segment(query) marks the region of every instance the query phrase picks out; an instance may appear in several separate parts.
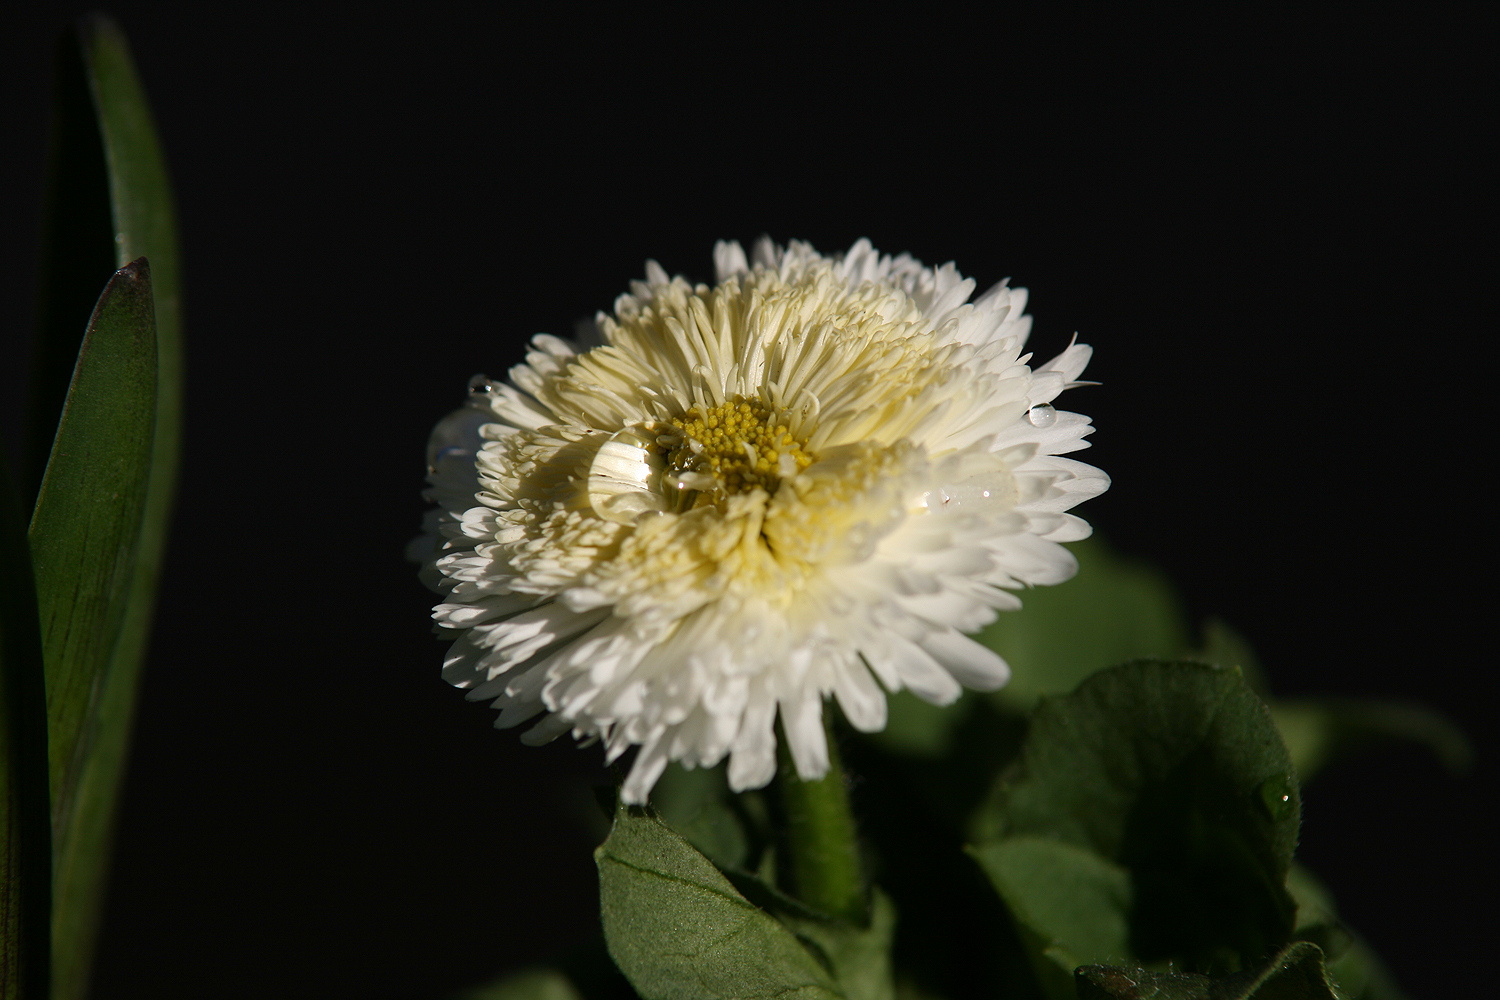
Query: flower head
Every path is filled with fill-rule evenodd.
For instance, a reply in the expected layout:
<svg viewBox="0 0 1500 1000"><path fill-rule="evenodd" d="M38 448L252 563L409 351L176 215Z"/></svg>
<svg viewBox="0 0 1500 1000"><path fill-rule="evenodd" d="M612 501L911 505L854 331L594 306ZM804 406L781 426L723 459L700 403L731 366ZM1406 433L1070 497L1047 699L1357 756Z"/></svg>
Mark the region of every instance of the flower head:
<svg viewBox="0 0 1500 1000"><path fill-rule="evenodd" d="M832 258L796 241L784 249L762 239L749 259L737 242L716 245L717 285L691 285L649 261L646 277L596 318L593 347L541 334L504 385L476 376L466 406L438 423L429 446L429 498L437 502L418 550L428 582L445 595L433 618L455 638L442 675L477 700L493 700L502 729L539 718L522 738L539 744L566 732L604 742L609 760L640 746L622 794L627 802L642 803L669 760L709 767L727 757L734 789L761 787L774 775L777 712L800 776L818 778L829 766L821 713L830 693L854 727L873 732L886 724L885 692L906 688L932 703L952 702L964 686L986 690L1002 686L1010 672L1001 657L964 636L1021 604L1011 589L1066 580L1077 566L1060 542L1086 538L1090 528L1066 510L1108 488L1104 473L1060 455L1086 447L1089 419L1049 405L1083 371L1091 349L1075 344L1041 368L1028 368L1025 292L1000 284L969 303L975 284L950 265L930 270L908 256L881 256L865 241Z"/></svg>

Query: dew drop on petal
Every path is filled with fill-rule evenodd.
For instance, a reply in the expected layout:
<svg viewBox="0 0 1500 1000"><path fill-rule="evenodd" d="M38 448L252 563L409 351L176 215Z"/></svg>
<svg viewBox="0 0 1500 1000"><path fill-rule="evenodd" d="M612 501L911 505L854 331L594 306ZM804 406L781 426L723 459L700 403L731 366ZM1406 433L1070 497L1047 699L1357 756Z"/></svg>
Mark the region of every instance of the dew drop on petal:
<svg viewBox="0 0 1500 1000"><path fill-rule="evenodd" d="M1048 427L1056 422L1056 411L1050 404L1040 404L1030 408L1027 413L1027 419L1034 426L1040 428Z"/></svg>
<svg viewBox="0 0 1500 1000"><path fill-rule="evenodd" d="M666 464L654 446L654 434L645 429L626 428L617 432L601 445L592 462L587 479L587 496L595 512L604 519L629 524L646 511L665 511L670 505L663 491L662 475Z"/></svg>
<svg viewBox="0 0 1500 1000"><path fill-rule="evenodd" d="M493 384L491 379L486 375L482 373L477 373L469 379L467 385L468 391L471 396L480 395L489 395L493 390Z"/></svg>
<svg viewBox="0 0 1500 1000"><path fill-rule="evenodd" d="M1278 821L1288 819L1296 813L1298 806L1295 794L1296 788L1295 779L1289 774L1279 774L1264 780L1258 787L1258 792L1261 803L1272 819Z"/></svg>

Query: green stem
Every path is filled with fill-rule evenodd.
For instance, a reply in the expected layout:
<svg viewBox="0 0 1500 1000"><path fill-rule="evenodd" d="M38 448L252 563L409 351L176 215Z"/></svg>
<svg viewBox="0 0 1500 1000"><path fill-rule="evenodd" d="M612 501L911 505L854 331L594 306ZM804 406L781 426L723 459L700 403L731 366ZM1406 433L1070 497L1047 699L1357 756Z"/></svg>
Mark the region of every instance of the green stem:
<svg viewBox="0 0 1500 1000"><path fill-rule="evenodd" d="M821 779L806 782L798 777L787 743L785 733L778 721L778 785L784 821L783 841L786 866L784 888L810 907L863 926L868 920L868 898L863 877L855 824L838 750L825 709L825 728L830 764L828 773Z"/></svg>

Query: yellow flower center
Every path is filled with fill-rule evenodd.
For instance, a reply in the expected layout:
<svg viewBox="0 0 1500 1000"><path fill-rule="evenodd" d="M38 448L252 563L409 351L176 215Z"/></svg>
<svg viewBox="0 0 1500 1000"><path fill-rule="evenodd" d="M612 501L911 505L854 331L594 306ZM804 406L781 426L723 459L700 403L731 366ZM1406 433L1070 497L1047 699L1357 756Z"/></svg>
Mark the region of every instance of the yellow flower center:
<svg viewBox="0 0 1500 1000"><path fill-rule="evenodd" d="M668 475L688 481L697 489L698 477L710 476L727 495L743 493L758 487L773 495L782 479L797 475L814 461L805 449L805 442L795 438L785 423L774 422L772 410L759 400L739 396L707 409L695 407L668 422L685 440L667 453Z"/></svg>

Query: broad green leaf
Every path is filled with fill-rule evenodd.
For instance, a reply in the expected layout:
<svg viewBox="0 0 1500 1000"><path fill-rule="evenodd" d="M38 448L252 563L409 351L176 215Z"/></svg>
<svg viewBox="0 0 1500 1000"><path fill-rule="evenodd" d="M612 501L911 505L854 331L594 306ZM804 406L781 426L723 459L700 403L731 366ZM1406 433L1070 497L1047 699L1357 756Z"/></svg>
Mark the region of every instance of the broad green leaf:
<svg viewBox="0 0 1500 1000"><path fill-rule="evenodd" d="M0 453L0 894L0 1000L39 1000L47 995L50 961L51 834L47 748L47 714L44 666L33 572L26 536L26 525L4 455Z"/></svg>
<svg viewBox="0 0 1500 1000"><path fill-rule="evenodd" d="M1087 966L1077 971L1077 997L1081 1000L1345 1000L1328 979L1321 950L1310 942L1295 942L1253 969L1214 979L1204 976L1118 967Z"/></svg>
<svg viewBox="0 0 1500 1000"><path fill-rule="evenodd" d="M157 342L155 415L151 465L128 594L104 672L94 692L93 735L83 759L71 762L76 779L67 826L58 829L54 868L54 995L61 1000L80 998L86 990L118 792L128 746L141 667L152 618L180 451L182 376L180 271L174 204L155 127L124 36L110 20L98 15L82 19L63 41L59 63L55 169L50 184L43 322L38 346L40 394L33 411L42 427L58 405L46 388L57 383L47 359L67 358L86 313L79 314L79 285L104 280L108 271L95 277L103 245L115 258L102 257L104 267L119 267L142 256L151 260Z"/></svg>
<svg viewBox="0 0 1500 1000"><path fill-rule="evenodd" d="M1289 759L1266 709L1236 671L1189 663L1138 662L1100 672L1067 696L1044 699L1035 710L1018 765L1006 775L974 822L976 851L982 858L991 841L1022 837L1054 840L1095 854L1130 873L1129 944L1134 961L1172 960L1194 970L1233 969L1286 943L1292 930L1293 904L1284 887L1297 834L1301 801ZM1042 895L1027 904L1027 912L1063 912L1065 901L1048 897L1045 883L1029 886Z"/></svg>
<svg viewBox="0 0 1500 1000"><path fill-rule="evenodd" d="M1431 708L1410 703L1354 699L1314 698L1271 702L1271 711L1294 762L1299 779L1305 783L1329 763L1381 744L1403 742L1426 746L1449 770L1460 771L1468 767L1473 753L1467 739L1455 724Z"/></svg>
<svg viewBox="0 0 1500 1000"><path fill-rule="evenodd" d="M1080 564L1077 576L1060 585L1027 590L1020 595L1024 606L1020 611L1001 613L997 621L974 637L1005 657L1013 671L1011 680L991 697L1012 708L1028 709L1042 695L1067 693L1098 670L1138 658L1177 658L1189 645L1189 630L1177 596L1164 577L1151 568L1117 555L1097 536L1069 546Z"/></svg>
<svg viewBox="0 0 1500 1000"><path fill-rule="evenodd" d="M1026 939L1040 987L1053 1000L1071 1000L1074 996L1073 970L1081 965L1127 961L1131 958L1129 916L1132 906L1131 872L1090 850L1062 842L1032 837L1015 837L991 842L969 850L991 880Z"/></svg>
<svg viewBox="0 0 1500 1000"><path fill-rule="evenodd" d="M584 1000L584 995L580 993L566 974L556 969L539 968L524 970L508 976L496 982L458 994L454 1000Z"/></svg>
<svg viewBox="0 0 1500 1000"><path fill-rule="evenodd" d="M720 998L810 1000L843 996L830 973L789 929L749 901L701 854L654 816L621 807L608 840L594 852L600 876L601 918L610 955L644 1000L716 1000Z"/></svg>

